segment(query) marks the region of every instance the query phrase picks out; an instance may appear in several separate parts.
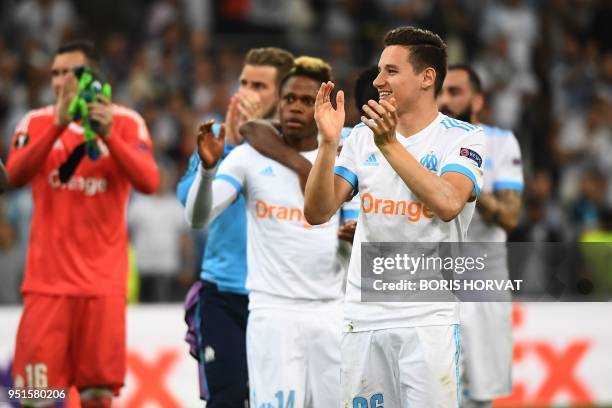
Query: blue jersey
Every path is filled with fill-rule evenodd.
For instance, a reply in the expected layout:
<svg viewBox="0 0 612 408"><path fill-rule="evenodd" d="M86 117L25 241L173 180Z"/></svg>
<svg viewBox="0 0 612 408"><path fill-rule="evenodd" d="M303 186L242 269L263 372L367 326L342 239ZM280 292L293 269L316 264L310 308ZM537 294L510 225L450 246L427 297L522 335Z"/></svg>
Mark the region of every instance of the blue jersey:
<svg viewBox="0 0 612 408"><path fill-rule="evenodd" d="M245 285L247 271L246 258L246 211L244 197L240 194L236 200L209 224L204 257L202 261L200 278L216 283L219 291L248 295ZM184 206L187 200L188 193L197 173L200 162L199 155L195 151L190 160L189 165L185 174L178 183L176 191L178 198ZM226 144L223 159L227 156L234 146ZM218 135L219 125L215 124L212 130Z"/></svg>

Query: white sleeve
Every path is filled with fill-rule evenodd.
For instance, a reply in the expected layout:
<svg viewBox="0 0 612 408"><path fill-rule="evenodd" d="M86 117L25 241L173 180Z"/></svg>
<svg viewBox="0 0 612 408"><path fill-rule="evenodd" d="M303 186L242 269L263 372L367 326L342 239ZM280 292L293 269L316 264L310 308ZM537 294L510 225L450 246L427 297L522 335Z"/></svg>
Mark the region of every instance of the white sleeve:
<svg viewBox="0 0 612 408"><path fill-rule="evenodd" d="M195 179L189 190L185 210L186 222L193 228L201 228L213 220L233 202L241 191L245 181L246 172L244 166L248 161L243 159L245 149L235 149L216 167L207 171L200 165Z"/></svg>
<svg viewBox="0 0 612 408"><path fill-rule="evenodd" d="M493 192L500 190L514 190L522 192L524 187L523 171L520 146L514 134L510 133L504 140L504 144L500 150L499 158L494 163Z"/></svg>
<svg viewBox="0 0 612 408"><path fill-rule="evenodd" d="M476 129L465 133L456 139L459 141L447 150L440 167L440 176L448 172L456 172L464 175L472 181L474 189L472 195L479 196L483 183L485 155L485 137L482 128L476 128ZM456 132L463 132L461 129Z"/></svg>

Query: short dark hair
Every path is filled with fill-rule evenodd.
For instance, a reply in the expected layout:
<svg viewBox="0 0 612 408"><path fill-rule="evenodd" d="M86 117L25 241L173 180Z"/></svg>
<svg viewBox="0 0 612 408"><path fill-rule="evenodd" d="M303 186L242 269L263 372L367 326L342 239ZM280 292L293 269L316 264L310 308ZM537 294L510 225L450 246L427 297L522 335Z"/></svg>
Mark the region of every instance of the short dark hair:
<svg viewBox="0 0 612 408"><path fill-rule="evenodd" d="M278 86L280 82L286 75L292 69L294 60L294 55L288 51L277 47L263 47L261 48L256 48L249 50L245 57L244 65L267 66L275 67L277 71L276 79L276 83Z"/></svg>
<svg viewBox="0 0 612 408"><path fill-rule="evenodd" d="M447 70L449 71L456 70L460 70L465 71L468 75L470 85L473 91L477 93L482 94L483 90L481 79L477 73L470 65L466 64L454 64L449 66Z"/></svg>
<svg viewBox="0 0 612 408"><path fill-rule="evenodd" d="M321 83L331 81L332 79L332 69L330 65L322 59L306 56L302 56L295 59L292 69L289 71L281 81L279 87L279 92L284 85L291 77L298 76L302 76L310 78Z"/></svg>
<svg viewBox="0 0 612 408"><path fill-rule="evenodd" d="M55 55L73 52L82 52L90 63L99 63L99 55L95 46L93 42L88 40L80 39L75 39L62 44L56 51Z"/></svg>
<svg viewBox="0 0 612 408"><path fill-rule="evenodd" d="M89 61L94 62L98 62L100 57L97 50L95 45L92 41L86 40L71 40L60 45L54 55L64 54L69 52L73 52L78 51L82 52Z"/></svg>
<svg viewBox="0 0 612 408"><path fill-rule="evenodd" d="M356 80L354 87L355 99L355 103L358 111L362 112L362 106L366 104L370 99L377 100L379 99L379 95L378 90L374 87L373 82L378 75L378 66L373 66L366 69L360 73Z"/></svg>
<svg viewBox="0 0 612 408"><path fill-rule="evenodd" d="M384 38L384 46L398 45L402 46L409 47L409 61L417 74L429 67L433 68L436 73L435 85L434 89L436 97L441 90L446 74L446 66L447 62L446 45L440 37L431 31L408 26L396 28L388 32Z"/></svg>

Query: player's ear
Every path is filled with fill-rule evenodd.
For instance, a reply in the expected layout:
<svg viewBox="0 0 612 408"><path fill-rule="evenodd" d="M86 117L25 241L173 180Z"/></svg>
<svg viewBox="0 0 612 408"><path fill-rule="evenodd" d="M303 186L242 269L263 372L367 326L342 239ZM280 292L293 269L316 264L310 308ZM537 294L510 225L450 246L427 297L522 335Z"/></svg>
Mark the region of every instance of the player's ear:
<svg viewBox="0 0 612 408"><path fill-rule="evenodd" d="M472 112L478 114L483 110L484 106L484 97L481 93L477 93L472 100Z"/></svg>
<svg viewBox="0 0 612 408"><path fill-rule="evenodd" d="M435 80L437 75L435 69L431 67L428 67L423 70L421 77L422 77L422 81L421 88L424 90L435 86Z"/></svg>

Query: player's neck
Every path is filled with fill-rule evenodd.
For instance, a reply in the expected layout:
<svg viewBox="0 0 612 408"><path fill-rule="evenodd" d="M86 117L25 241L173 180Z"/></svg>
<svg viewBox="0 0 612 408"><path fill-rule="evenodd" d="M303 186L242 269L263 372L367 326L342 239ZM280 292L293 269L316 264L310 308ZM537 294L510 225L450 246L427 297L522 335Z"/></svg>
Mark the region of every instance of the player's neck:
<svg viewBox="0 0 612 408"><path fill-rule="evenodd" d="M470 123L476 125L480 124L479 123L479 120L477 115L476 114L472 114L470 118Z"/></svg>
<svg viewBox="0 0 612 408"><path fill-rule="evenodd" d="M409 137L419 132L429 125L437 117L438 113L437 105L433 103L434 104L418 105L409 110L403 112L398 118L398 122L396 130L405 137Z"/></svg>
<svg viewBox="0 0 612 408"><path fill-rule="evenodd" d="M310 151L317 149L318 145L318 135L315 133L314 135L301 138L292 138L284 136L283 137L288 146L294 149L299 152Z"/></svg>

